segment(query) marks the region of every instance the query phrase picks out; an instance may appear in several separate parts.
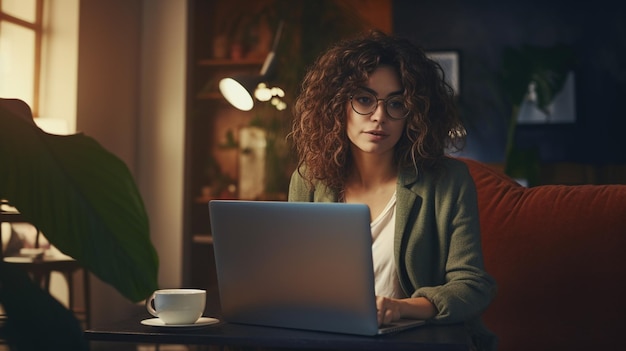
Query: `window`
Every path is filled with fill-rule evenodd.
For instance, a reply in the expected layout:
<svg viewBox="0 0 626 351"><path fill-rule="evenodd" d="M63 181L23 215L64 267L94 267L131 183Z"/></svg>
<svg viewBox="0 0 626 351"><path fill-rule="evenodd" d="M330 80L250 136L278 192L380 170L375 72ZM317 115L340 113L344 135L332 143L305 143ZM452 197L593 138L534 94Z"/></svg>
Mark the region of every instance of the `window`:
<svg viewBox="0 0 626 351"><path fill-rule="evenodd" d="M40 74L43 26L43 0L0 0L0 97L23 99L31 108L34 116L38 116L39 106L39 100Z"/></svg>

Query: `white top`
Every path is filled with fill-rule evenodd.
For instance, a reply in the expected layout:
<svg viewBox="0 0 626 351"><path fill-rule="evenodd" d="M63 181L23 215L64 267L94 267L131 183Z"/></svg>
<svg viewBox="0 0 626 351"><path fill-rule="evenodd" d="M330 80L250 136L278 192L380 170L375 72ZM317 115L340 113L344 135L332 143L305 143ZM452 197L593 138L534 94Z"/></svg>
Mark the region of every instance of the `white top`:
<svg viewBox="0 0 626 351"><path fill-rule="evenodd" d="M373 242L372 247L375 282L375 292L377 296L382 296L394 298L402 298L406 297L401 289L394 260L394 238L396 210L396 196L395 192L380 215L371 222L371 230Z"/></svg>

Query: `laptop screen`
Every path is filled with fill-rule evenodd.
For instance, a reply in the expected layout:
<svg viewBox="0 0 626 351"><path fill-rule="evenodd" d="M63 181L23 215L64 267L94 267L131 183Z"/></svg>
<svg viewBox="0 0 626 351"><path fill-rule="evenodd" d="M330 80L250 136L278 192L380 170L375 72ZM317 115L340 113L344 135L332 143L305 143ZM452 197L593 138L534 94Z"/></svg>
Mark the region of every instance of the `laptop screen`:
<svg viewBox="0 0 626 351"><path fill-rule="evenodd" d="M369 208L362 204L328 203L310 203L230 200L214 200L209 203L218 282L223 319L230 322L369 335L377 334L377 327L373 275Z"/></svg>

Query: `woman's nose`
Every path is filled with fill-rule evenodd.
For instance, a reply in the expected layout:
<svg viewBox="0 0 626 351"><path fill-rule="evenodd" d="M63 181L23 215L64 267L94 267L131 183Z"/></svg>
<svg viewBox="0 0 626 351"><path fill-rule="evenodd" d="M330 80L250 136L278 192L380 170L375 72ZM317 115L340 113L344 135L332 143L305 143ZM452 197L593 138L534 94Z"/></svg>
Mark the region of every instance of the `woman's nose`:
<svg viewBox="0 0 626 351"><path fill-rule="evenodd" d="M383 99L380 99L376 101L376 107L373 112L370 118L374 121L380 121L384 119L383 116L386 117L386 114L385 103Z"/></svg>

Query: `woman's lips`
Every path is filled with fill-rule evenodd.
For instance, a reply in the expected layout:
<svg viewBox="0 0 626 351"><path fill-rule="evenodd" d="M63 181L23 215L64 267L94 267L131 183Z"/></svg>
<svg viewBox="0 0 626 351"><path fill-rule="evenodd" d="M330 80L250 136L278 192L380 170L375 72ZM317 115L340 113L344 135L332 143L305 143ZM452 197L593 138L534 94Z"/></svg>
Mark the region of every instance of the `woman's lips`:
<svg viewBox="0 0 626 351"><path fill-rule="evenodd" d="M363 132L373 138L371 139L377 140L382 139L388 136L388 134L382 131L378 130L371 130Z"/></svg>

